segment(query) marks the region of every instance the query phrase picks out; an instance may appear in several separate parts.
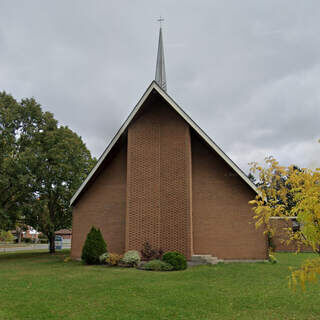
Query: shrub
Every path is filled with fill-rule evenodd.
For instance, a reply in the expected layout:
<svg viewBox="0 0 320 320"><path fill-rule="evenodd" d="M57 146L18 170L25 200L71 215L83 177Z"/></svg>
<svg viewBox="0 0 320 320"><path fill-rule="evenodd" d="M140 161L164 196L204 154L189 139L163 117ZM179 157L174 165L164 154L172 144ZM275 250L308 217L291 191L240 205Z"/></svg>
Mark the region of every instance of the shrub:
<svg viewBox="0 0 320 320"><path fill-rule="evenodd" d="M170 264L173 268L173 270L183 270L187 268L187 263L186 259L184 255L178 252L168 252L164 254L162 260L165 262Z"/></svg>
<svg viewBox="0 0 320 320"><path fill-rule="evenodd" d="M101 255L99 257L100 264L105 264L106 262L106 260L109 254L110 253L106 252Z"/></svg>
<svg viewBox="0 0 320 320"><path fill-rule="evenodd" d="M163 256L164 252L161 248L160 249L156 251L155 259L161 260Z"/></svg>
<svg viewBox="0 0 320 320"><path fill-rule="evenodd" d="M0 241L8 243L13 242L15 238L10 231L6 231L2 230L1 232L0 230Z"/></svg>
<svg viewBox="0 0 320 320"><path fill-rule="evenodd" d="M153 249L149 242L145 242L141 251L141 255L143 260L146 261L148 261L156 259L161 259L163 254L163 250L162 249L156 250L158 249Z"/></svg>
<svg viewBox="0 0 320 320"><path fill-rule="evenodd" d="M115 253L109 253L107 258L106 259L106 264L110 266L117 266L119 263L122 257L122 256Z"/></svg>
<svg viewBox="0 0 320 320"><path fill-rule="evenodd" d="M99 264L100 262L99 257L108 250L105 242L100 231L101 230L94 227L93 226L87 236L85 243L82 250L82 254L81 258L88 264Z"/></svg>
<svg viewBox="0 0 320 320"><path fill-rule="evenodd" d="M156 259L148 262L141 268L145 270L162 271L170 271L174 268L168 263L160 260L156 260Z"/></svg>
<svg viewBox="0 0 320 320"><path fill-rule="evenodd" d="M30 238L25 238L22 240L26 243L32 243L32 239Z"/></svg>
<svg viewBox="0 0 320 320"><path fill-rule="evenodd" d="M125 265L132 267L138 265L138 264L140 261L140 256L138 251L132 250L127 252L126 252L121 260Z"/></svg>
<svg viewBox="0 0 320 320"><path fill-rule="evenodd" d="M141 251L141 255L143 260L147 261L151 260L154 256L155 255L155 251L152 247L149 242L145 242Z"/></svg>

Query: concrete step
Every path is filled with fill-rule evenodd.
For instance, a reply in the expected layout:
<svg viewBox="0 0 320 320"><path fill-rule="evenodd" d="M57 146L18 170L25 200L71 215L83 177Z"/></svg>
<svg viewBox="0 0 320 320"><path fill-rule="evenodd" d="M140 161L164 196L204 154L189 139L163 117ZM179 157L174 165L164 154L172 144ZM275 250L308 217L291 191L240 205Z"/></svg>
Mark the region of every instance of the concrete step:
<svg viewBox="0 0 320 320"><path fill-rule="evenodd" d="M204 261L212 257L211 255L195 255L191 256L191 261Z"/></svg>
<svg viewBox="0 0 320 320"><path fill-rule="evenodd" d="M221 261L216 257L211 256L213 255L193 255L191 258L191 262L194 264L216 264Z"/></svg>

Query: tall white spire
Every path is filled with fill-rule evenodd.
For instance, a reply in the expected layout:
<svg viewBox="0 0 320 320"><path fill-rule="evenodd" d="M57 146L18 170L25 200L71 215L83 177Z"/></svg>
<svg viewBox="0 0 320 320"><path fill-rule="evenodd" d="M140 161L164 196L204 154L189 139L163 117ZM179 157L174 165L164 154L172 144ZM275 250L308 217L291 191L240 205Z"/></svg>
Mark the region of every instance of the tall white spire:
<svg viewBox="0 0 320 320"><path fill-rule="evenodd" d="M165 91L167 91L166 75L165 70L164 50L163 43L162 32L161 23L164 19L160 17L161 18L157 20L160 22L159 39L158 47L157 60L155 78L155 80L160 87Z"/></svg>

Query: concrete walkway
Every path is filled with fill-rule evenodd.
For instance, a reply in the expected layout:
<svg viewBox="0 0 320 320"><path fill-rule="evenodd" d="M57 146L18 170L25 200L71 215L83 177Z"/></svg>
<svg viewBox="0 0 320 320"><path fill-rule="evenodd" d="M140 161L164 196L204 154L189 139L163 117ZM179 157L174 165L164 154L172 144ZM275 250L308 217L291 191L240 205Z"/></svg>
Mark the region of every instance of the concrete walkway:
<svg viewBox="0 0 320 320"><path fill-rule="evenodd" d="M48 244L31 244L28 246L18 247L0 248L0 252L15 252L19 251L36 250L48 250ZM69 243L64 243L62 247L64 249L69 249L71 248L71 244Z"/></svg>

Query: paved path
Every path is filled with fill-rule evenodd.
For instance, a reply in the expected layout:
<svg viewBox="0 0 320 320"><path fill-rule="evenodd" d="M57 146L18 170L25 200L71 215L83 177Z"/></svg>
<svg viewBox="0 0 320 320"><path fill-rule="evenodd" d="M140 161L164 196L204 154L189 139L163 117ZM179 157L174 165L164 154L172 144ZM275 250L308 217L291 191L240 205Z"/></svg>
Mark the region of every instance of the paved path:
<svg viewBox="0 0 320 320"><path fill-rule="evenodd" d="M13 252L31 250L48 250L48 244L31 244L30 246L16 247L4 248L0 248L0 252ZM64 243L63 245L63 249L69 249L71 248L71 244L67 243Z"/></svg>

